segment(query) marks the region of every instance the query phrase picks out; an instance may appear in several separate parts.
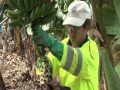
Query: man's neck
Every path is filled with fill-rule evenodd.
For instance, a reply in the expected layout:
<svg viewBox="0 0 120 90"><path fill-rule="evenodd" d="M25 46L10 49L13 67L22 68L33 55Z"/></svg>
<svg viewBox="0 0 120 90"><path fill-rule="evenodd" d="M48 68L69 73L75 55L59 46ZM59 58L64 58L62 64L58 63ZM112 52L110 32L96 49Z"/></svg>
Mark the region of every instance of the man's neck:
<svg viewBox="0 0 120 90"><path fill-rule="evenodd" d="M88 41L88 36L86 36L83 40L78 43L73 41L70 41L69 39L68 43L69 45L75 48L80 47L86 42Z"/></svg>
<svg viewBox="0 0 120 90"><path fill-rule="evenodd" d="M79 44L73 42L72 45L72 47L76 48L79 47Z"/></svg>

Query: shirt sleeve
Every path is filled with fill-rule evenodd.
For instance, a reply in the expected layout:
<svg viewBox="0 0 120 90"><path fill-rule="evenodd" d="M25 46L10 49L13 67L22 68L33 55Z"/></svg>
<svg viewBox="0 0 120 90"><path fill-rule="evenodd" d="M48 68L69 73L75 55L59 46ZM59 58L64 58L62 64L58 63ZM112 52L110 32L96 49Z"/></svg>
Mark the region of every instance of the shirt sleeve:
<svg viewBox="0 0 120 90"><path fill-rule="evenodd" d="M53 77L57 76L59 73L59 68L60 68L59 64L60 62L53 54L49 53L48 52L47 58L48 56L48 61L49 59L52 64L52 73Z"/></svg>
<svg viewBox="0 0 120 90"><path fill-rule="evenodd" d="M76 76L78 75L82 67L82 54L80 48L74 48L70 46L64 44L64 49L62 59L60 63L60 66L67 71Z"/></svg>
<svg viewBox="0 0 120 90"><path fill-rule="evenodd" d="M75 76L81 75L85 76L83 75L87 75L84 77L88 77L89 75L96 74L97 71L98 73L99 59L99 54L98 49L96 43L90 40L91 41L86 42L82 47L78 48L74 48L70 46L65 43L64 45L63 43L63 51L62 56L60 60L57 59L59 58L53 58L51 59L53 63L51 64L55 64L53 66L54 71L56 72L60 71L56 68L62 68L70 73ZM53 59L55 60L52 60Z"/></svg>

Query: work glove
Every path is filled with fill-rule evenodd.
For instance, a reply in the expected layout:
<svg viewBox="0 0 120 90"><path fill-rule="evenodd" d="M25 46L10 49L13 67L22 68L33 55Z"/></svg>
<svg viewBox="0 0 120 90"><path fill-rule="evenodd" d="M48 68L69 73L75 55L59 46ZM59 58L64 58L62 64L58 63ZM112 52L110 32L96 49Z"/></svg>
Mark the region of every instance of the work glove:
<svg viewBox="0 0 120 90"><path fill-rule="evenodd" d="M56 40L53 36L49 35L42 29L40 25L32 25L33 37L34 42L39 46L44 46L49 48L52 54L58 58L60 60L61 60L63 52L63 45L60 41Z"/></svg>

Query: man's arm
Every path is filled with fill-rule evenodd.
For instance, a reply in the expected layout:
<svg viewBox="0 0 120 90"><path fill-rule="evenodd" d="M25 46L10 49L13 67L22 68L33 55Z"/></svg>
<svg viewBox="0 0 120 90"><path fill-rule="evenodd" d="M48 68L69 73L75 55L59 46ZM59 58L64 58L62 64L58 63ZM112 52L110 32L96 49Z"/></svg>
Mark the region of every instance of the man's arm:
<svg viewBox="0 0 120 90"><path fill-rule="evenodd" d="M58 60L60 60L60 64L59 64L61 68L62 68L74 75L78 75L81 69L82 65L82 55L79 48L73 48L69 46L66 44L64 44L55 39L54 37L49 35L44 31L43 31L41 27L37 25L37 26L32 27L33 31L33 38L36 44L39 45L43 45L49 48L52 54L56 57L57 57Z"/></svg>
<svg viewBox="0 0 120 90"><path fill-rule="evenodd" d="M57 40L52 36L49 35L44 31L43 30L39 25L35 25L37 26L32 26L33 34L33 39L34 41L38 46L41 45L49 48L52 54L58 58L60 60L61 60L63 52L63 44Z"/></svg>

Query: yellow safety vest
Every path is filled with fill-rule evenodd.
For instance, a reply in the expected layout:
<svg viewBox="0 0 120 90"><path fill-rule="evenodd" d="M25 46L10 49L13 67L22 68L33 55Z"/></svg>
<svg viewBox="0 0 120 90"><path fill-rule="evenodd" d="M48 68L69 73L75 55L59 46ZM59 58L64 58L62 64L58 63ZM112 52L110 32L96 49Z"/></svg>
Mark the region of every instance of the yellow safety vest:
<svg viewBox="0 0 120 90"><path fill-rule="evenodd" d="M69 38L67 38L62 41L62 42L64 45L64 49L63 53L62 60L57 60L57 58L50 53L48 56L48 57L52 63L53 67L53 77L59 75L60 80L60 84L63 86L66 86L71 88L71 90L98 90L99 86L98 80L98 76L99 60L99 54L98 49L96 44L92 39L88 38L88 41L85 43L79 48L73 48L67 45L66 43L68 42Z"/></svg>

